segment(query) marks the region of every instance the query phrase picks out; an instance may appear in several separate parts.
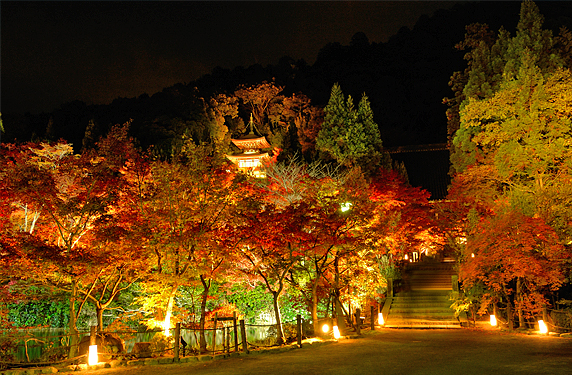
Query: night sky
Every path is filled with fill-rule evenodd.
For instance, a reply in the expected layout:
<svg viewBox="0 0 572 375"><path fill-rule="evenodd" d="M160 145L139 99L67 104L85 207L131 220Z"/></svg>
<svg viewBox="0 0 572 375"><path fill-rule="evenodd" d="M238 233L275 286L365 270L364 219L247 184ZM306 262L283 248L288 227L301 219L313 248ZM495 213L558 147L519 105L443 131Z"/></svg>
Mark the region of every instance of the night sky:
<svg viewBox="0 0 572 375"><path fill-rule="evenodd" d="M277 64L280 57L289 56L295 60L303 59L309 64L313 64L320 49L330 42L338 42L346 46L356 32L363 31L371 42L385 42L403 26L412 27L422 14L431 16L435 10L451 8L456 2L401 1L397 2L239 2L235 1L215 2L74 2L18 2L1 1L1 111L5 113L52 111L62 104L76 99L91 104L106 104L118 97L135 97L145 93L151 95L177 83L187 83L209 73L217 66L229 69L240 66Z"/></svg>

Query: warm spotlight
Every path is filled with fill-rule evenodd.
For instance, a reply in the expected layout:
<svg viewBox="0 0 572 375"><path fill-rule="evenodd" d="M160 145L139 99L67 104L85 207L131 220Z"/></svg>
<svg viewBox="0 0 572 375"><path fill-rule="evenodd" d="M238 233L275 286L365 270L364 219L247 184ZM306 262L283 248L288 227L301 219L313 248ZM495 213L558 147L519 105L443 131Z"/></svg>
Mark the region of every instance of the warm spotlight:
<svg viewBox="0 0 572 375"><path fill-rule="evenodd" d="M98 362L98 356L97 349L97 345L91 345L89 346L88 361L88 365L93 366L91 365L96 365Z"/></svg>
<svg viewBox="0 0 572 375"><path fill-rule="evenodd" d="M330 329L329 325L328 324L324 324L322 327L322 331L325 333L328 333Z"/></svg>
<svg viewBox="0 0 572 375"><path fill-rule="evenodd" d="M538 321L540 333L543 334L547 334L548 332L548 328L544 321L542 320L540 320Z"/></svg>
<svg viewBox="0 0 572 375"><path fill-rule="evenodd" d="M340 337L340 333L338 327L339 326L333 326L333 330L334 336L335 339L339 339Z"/></svg>
<svg viewBox="0 0 572 375"><path fill-rule="evenodd" d="M490 315L490 322L491 326L496 327L498 323L497 322L496 316L494 315Z"/></svg>
<svg viewBox="0 0 572 375"><path fill-rule="evenodd" d="M378 313L378 324L381 326L383 326L385 323L383 316L383 314L382 313Z"/></svg>

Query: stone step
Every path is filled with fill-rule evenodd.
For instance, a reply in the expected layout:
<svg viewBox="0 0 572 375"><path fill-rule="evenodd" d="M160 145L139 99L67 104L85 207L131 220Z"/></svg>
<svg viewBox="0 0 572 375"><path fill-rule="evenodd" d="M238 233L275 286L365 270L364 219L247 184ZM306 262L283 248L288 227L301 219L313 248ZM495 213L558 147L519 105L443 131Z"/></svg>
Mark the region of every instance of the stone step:
<svg viewBox="0 0 572 375"><path fill-rule="evenodd" d="M454 311L450 308L451 302L448 296L452 290L452 278L455 274L452 263L426 262L410 263L403 273L403 281L402 285L406 291L401 291L393 298L386 321L385 327L406 328L459 328L461 323L455 318Z"/></svg>
<svg viewBox="0 0 572 375"><path fill-rule="evenodd" d="M461 324L457 321L443 321L439 322L419 320L414 322L410 321L404 321L386 322L385 327L390 328L401 328L424 329L457 329L461 328Z"/></svg>
<svg viewBox="0 0 572 375"><path fill-rule="evenodd" d="M439 312L443 311L447 312L452 310L449 305L442 304L440 305L418 305L414 306L408 305L400 306L402 305L396 306L392 306L390 312L391 314L395 313L404 312L414 312L421 311L419 312L435 311Z"/></svg>
<svg viewBox="0 0 572 375"><path fill-rule="evenodd" d="M393 301L392 306L409 306L434 305L443 305L450 306L452 302L448 299L424 299L406 298L402 299L400 298Z"/></svg>
<svg viewBox="0 0 572 375"><path fill-rule="evenodd" d="M425 313L427 314L419 313L409 313L404 312L400 313L391 313L387 321L392 322L395 320L401 320L405 321L414 320L423 320L436 321L451 320L455 319L454 314L449 312L439 313Z"/></svg>

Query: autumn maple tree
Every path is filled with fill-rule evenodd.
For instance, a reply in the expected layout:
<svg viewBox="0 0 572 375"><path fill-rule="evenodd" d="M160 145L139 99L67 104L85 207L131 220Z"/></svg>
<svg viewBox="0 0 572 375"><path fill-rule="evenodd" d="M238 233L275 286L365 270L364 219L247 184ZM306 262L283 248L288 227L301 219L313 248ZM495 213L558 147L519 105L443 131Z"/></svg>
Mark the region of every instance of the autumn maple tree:
<svg viewBox="0 0 572 375"><path fill-rule="evenodd" d="M92 246L94 230L99 224L102 217L110 214L118 199L118 193L121 189L120 165L98 154L96 150L87 151L80 155L73 155L71 145L62 142L54 144L28 144L21 148L20 157L12 159L9 170L10 178L2 180L3 188L12 192L15 206L26 209L18 221L29 222L27 211L32 210L37 214L33 226L25 224L24 228L29 234L21 246L19 262L12 270L21 270L15 276L31 282L41 283L69 293L70 307L69 329L71 334L70 357L74 357L77 349L78 332L76 323L80 312L91 293L84 290L87 280L93 279L93 272L99 273L91 265L104 263L105 255Z"/></svg>
<svg viewBox="0 0 572 375"><path fill-rule="evenodd" d="M486 292L483 296L484 303L481 304L481 313L491 306L501 302L507 306L510 312L513 303L518 314L520 327L525 326L525 319L541 313L548 304L548 293L557 289L562 285L565 278L564 264L570 261L571 255L559 241L557 234L552 227L544 223L542 219L528 217L516 211L506 211L480 220L473 230L471 238L462 255L463 261L460 268L460 277L465 287L469 288L478 283L484 285Z"/></svg>
<svg viewBox="0 0 572 375"><path fill-rule="evenodd" d="M143 301L148 310L155 313L154 321L162 325L167 333L175 299L180 286L200 283L203 289L202 295L200 325L201 331L201 350L206 350L206 343L204 339L205 309L211 282L229 259L218 242L220 233L224 229L230 211L236 199L236 191L235 186L240 180L229 165L207 145L196 146L192 140L187 140L179 153L172 156L170 160L156 160L151 163L150 181L142 204L141 215L147 224L146 247L146 254L151 270L143 282L146 292Z"/></svg>

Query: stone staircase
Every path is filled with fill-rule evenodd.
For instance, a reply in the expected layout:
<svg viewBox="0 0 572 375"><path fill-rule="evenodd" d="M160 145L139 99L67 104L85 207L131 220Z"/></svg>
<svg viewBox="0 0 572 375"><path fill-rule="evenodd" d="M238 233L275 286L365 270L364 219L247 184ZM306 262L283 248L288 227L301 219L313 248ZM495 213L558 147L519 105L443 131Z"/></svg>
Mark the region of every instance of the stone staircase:
<svg viewBox="0 0 572 375"><path fill-rule="evenodd" d="M452 276L455 275L452 262L426 261L408 264L403 273L402 283L398 286L396 296L387 299L383 309L386 313L385 326L392 328L460 328L461 324L450 307L452 301L449 300L449 295L452 291Z"/></svg>

